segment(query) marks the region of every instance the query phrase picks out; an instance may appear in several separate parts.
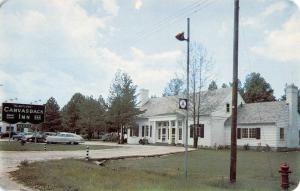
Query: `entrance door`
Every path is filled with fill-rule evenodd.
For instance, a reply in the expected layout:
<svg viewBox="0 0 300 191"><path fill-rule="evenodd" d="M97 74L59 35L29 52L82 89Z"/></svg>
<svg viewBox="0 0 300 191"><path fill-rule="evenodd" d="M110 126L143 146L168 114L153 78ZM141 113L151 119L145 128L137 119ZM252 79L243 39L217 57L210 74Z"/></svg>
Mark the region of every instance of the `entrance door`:
<svg viewBox="0 0 300 191"><path fill-rule="evenodd" d="M166 140L166 128L162 128L162 142L165 142Z"/></svg>
<svg viewBox="0 0 300 191"><path fill-rule="evenodd" d="M171 143L174 144L175 144L175 131L176 133L175 128L172 128L172 133L171 137L172 139Z"/></svg>

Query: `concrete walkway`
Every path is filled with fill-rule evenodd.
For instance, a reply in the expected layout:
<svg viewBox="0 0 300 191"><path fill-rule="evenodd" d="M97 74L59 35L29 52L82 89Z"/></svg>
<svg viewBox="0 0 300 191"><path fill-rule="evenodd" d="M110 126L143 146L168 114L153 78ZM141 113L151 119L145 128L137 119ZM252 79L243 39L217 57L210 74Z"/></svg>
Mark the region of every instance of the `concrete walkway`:
<svg viewBox="0 0 300 191"><path fill-rule="evenodd" d="M24 160L27 160L31 162L36 161L50 160L71 158L78 159L84 159L86 155L86 150L79 151L0 151L0 157L1 161L0 166L0 191L2 187L3 190L32 190L11 180L9 176L8 172L13 171L17 169L20 162ZM143 145L120 145L113 143L98 142L92 141L94 142L87 142L84 144L91 145L96 145L119 146L118 147L110 149L94 150L90 150L90 159L105 158L123 157L130 156L144 156L159 155L172 153L183 152L185 147L165 146Z"/></svg>

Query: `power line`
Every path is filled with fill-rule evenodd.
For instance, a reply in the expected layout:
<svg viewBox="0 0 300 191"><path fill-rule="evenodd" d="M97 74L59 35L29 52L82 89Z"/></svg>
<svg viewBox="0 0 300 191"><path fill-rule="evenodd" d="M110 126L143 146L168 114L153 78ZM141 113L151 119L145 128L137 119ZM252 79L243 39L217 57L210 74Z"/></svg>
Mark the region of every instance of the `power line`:
<svg viewBox="0 0 300 191"><path fill-rule="evenodd" d="M138 34L135 39L137 39L132 42L131 46L136 44L139 42L148 38L159 31L164 29L171 24L175 23L177 21L181 18L189 16L194 14L214 3L217 0L201 0L201 1L194 3L191 4L181 9L176 13L168 16L163 19L156 24L154 24L154 26L152 30L143 30L137 33Z"/></svg>

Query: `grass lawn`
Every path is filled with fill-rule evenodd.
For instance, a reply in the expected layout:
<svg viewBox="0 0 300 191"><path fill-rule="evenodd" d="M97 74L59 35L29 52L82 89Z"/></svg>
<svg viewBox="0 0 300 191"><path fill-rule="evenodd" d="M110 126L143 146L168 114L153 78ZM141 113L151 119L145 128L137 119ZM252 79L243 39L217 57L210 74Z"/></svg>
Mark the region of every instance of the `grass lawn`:
<svg viewBox="0 0 300 191"><path fill-rule="evenodd" d="M182 153L166 156L141 159L131 159L108 161L104 167L80 160L60 160L44 162L36 162L25 166L21 166L19 170L11 173L14 178L28 186L44 190L68 190L72 191L115 190L146 191L163 191L168 190L172 191L199 190L210 190L214 191L221 190L244 190L250 191L259 190L263 191L268 190L273 191L280 190L280 177L278 172L279 166L282 161L287 161L290 166L293 173L291 174L292 188L295 188L300 179L300 152L291 152L287 153L279 152L265 152L243 151L238 152L237 182L235 186L228 183L229 169L229 151L199 150L189 153L189 174L187 183L183 174L183 162L184 154Z"/></svg>
<svg viewBox="0 0 300 191"><path fill-rule="evenodd" d="M5 141L1 141L0 144L0 151L44 151L44 145L46 144L40 143L24 143L26 144L22 146L20 143L21 142L11 141L12 142ZM65 151L80 150L84 150L86 149L86 145L80 145L82 144L77 145L57 144L48 144L46 145L47 151ZM90 145L89 148L91 150L104 149L113 148L112 146L96 145Z"/></svg>

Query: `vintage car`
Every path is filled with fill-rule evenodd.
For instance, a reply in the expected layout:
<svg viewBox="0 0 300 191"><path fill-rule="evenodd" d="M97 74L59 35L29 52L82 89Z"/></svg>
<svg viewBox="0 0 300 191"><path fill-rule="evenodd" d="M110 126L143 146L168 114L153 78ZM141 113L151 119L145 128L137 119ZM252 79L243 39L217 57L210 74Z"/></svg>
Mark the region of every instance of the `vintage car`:
<svg viewBox="0 0 300 191"><path fill-rule="evenodd" d="M50 144L53 143L59 143L74 144L78 144L84 142L84 139L79 135L73 133L61 132L56 135L54 136L47 136L46 139L46 143Z"/></svg>

